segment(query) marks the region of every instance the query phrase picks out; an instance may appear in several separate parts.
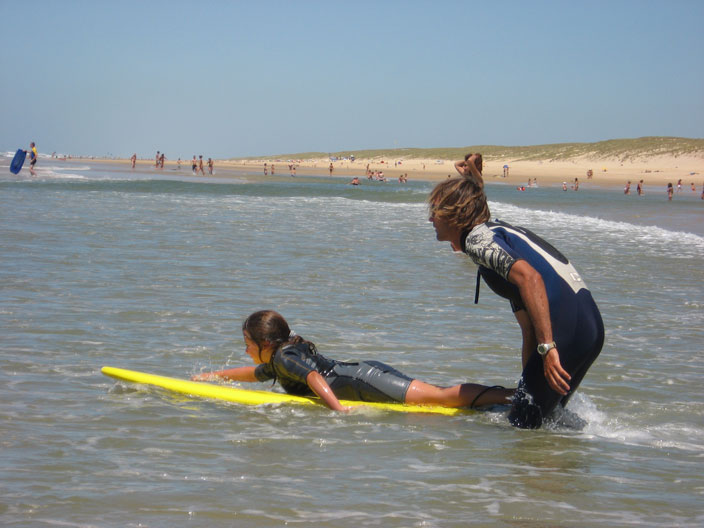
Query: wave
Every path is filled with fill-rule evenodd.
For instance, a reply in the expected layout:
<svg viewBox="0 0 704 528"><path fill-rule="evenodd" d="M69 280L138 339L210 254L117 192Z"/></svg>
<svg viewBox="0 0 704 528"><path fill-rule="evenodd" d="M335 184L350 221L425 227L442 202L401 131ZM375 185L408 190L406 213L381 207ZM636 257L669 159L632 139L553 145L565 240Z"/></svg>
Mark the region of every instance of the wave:
<svg viewBox="0 0 704 528"><path fill-rule="evenodd" d="M660 248L664 242L669 246L674 244L688 248L704 256L704 237L693 233L674 231L656 226L647 226L625 222L605 219L595 216L588 216L538 209L531 209L500 202L490 202L490 207L495 217L513 223L534 226L544 226L550 229L557 227L561 230L576 233L597 233L601 236L617 239L622 242L629 241L645 245L657 244Z"/></svg>

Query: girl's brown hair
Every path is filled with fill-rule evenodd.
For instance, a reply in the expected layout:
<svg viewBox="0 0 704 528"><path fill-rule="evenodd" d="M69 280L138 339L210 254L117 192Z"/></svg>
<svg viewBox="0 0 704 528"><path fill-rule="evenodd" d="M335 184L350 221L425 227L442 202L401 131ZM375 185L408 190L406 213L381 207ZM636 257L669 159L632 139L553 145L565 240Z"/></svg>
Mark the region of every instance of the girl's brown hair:
<svg viewBox="0 0 704 528"><path fill-rule="evenodd" d="M274 345L274 350L277 351L285 345L294 344L305 343L309 345L314 354L317 352L315 345L292 332L287 322L282 315L275 311L271 310L263 310L253 313L244 320L242 327L242 331L248 333L250 338L256 343L260 350L266 345L270 344Z"/></svg>

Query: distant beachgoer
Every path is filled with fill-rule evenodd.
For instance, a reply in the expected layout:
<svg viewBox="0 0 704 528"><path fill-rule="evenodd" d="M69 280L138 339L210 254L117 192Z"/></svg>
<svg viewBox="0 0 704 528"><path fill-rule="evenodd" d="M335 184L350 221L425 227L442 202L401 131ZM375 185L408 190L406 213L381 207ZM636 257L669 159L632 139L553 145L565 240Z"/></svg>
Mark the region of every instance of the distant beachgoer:
<svg viewBox="0 0 704 528"><path fill-rule="evenodd" d="M696 192L696 188L694 182L691 182L691 191Z"/></svg>
<svg viewBox="0 0 704 528"><path fill-rule="evenodd" d="M212 159L213 158L208 158L208 162L207 163L209 171L210 176L211 175L213 174L214 163Z"/></svg>
<svg viewBox="0 0 704 528"><path fill-rule="evenodd" d="M586 175L587 173L587 179L590 180L592 179L593 175L593 171L592 169L588 169Z"/></svg>
<svg viewBox="0 0 704 528"><path fill-rule="evenodd" d="M680 178L677 183L677 192L681 192L682 188L682 181Z"/></svg>
<svg viewBox="0 0 704 528"><path fill-rule="evenodd" d="M179 157L177 161L177 169L180 170L181 168L182 161L180 157Z"/></svg>
<svg viewBox="0 0 704 528"><path fill-rule="evenodd" d="M160 168L163 169L166 157L165 159L165 155L162 151L160 158L159 163L160 161Z"/></svg>
<svg viewBox="0 0 704 528"><path fill-rule="evenodd" d="M192 171L194 175L197 173L197 164L196 155L194 155L192 161Z"/></svg>
<svg viewBox="0 0 704 528"><path fill-rule="evenodd" d="M131 159L131 168L134 169L135 169L137 156L136 157L136 153L135 153L131 156L130 161Z"/></svg>
<svg viewBox="0 0 704 528"><path fill-rule="evenodd" d="M332 161L329 166L329 174L332 175L333 173L333 169L334 169Z"/></svg>
<svg viewBox="0 0 704 528"><path fill-rule="evenodd" d="M160 151L157 151L155 158L155 168L158 168L160 163Z"/></svg>
<svg viewBox="0 0 704 528"><path fill-rule="evenodd" d="M359 178L355 176L349 184L355 186L361 185L360 184Z"/></svg>
<svg viewBox="0 0 704 528"><path fill-rule="evenodd" d="M458 173L462 176L470 179L476 182L479 187L483 189L484 185L482 174L483 168L483 159L481 153L469 153L465 155L464 160L457 161L454 165Z"/></svg>
<svg viewBox="0 0 704 528"><path fill-rule="evenodd" d="M624 189L624 194L629 195L630 193L631 181L628 181Z"/></svg>
<svg viewBox="0 0 704 528"><path fill-rule="evenodd" d="M538 187L537 177L536 176L533 180L533 187L536 188Z"/></svg>
<svg viewBox="0 0 704 528"><path fill-rule="evenodd" d="M268 175L268 166L266 162L264 164L263 173L265 176Z"/></svg>
<svg viewBox="0 0 704 528"><path fill-rule="evenodd" d="M198 168L197 172L200 172L204 177L205 172L204 171L204 167L203 156L199 154Z"/></svg>
<svg viewBox="0 0 704 528"><path fill-rule="evenodd" d="M637 194L641 197L644 193L643 185L643 181L642 179L638 182L637 187Z"/></svg>
<svg viewBox="0 0 704 528"><path fill-rule="evenodd" d="M503 168L503 177L505 178L509 176L509 167L508 165L504 165Z"/></svg>
<svg viewBox="0 0 704 528"><path fill-rule="evenodd" d="M568 190L567 183L564 181L563 180L562 189L563 191L567 191Z"/></svg>
<svg viewBox="0 0 704 528"><path fill-rule="evenodd" d="M190 379L197 381L220 379L247 382L277 381L287 393L302 396L318 396L326 406L335 411L349 411L340 403L340 399L373 402L390 402L451 407L475 407L508 403L516 390L495 386L491 387L475 384L463 384L450 387L440 387L414 379L379 361L340 362L319 354L315 345L293 332L284 317L271 309L252 313L244 322L242 328L247 353L257 366L246 366L196 375Z"/></svg>
<svg viewBox="0 0 704 528"><path fill-rule="evenodd" d="M271 175L274 175L275 173L275 168L274 164L271 164Z"/></svg>
<svg viewBox="0 0 704 528"><path fill-rule="evenodd" d="M671 201L672 200L674 191L673 184L670 182L667 187L668 199L669 200Z"/></svg>
<svg viewBox="0 0 704 528"><path fill-rule="evenodd" d="M572 188L576 191L580 190L579 189L579 182L578 178L575 178L574 183Z"/></svg>
<svg viewBox="0 0 704 528"><path fill-rule="evenodd" d="M30 162L29 166L30 174L35 177L37 172L33 171L38 159L38 153L34 142L31 141L29 151L25 150L25 154L29 154L30 158Z"/></svg>

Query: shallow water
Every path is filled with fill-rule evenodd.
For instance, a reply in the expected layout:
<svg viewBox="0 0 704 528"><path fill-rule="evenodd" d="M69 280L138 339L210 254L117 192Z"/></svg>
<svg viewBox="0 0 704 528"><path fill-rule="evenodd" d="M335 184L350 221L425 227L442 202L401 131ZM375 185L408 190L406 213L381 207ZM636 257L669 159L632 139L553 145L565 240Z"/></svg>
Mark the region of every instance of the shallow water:
<svg viewBox="0 0 704 528"><path fill-rule="evenodd" d="M505 407L454 417L356 411L344 416L320 408L250 407L187 398L112 380L100 375L100 366L110 365L179 377L214 368L248 364L239 330L243 318L256 309L275 308L284 314L298 333L316 342L322 353L338 359L379 359L425 381L444 385L466 381L513 386L520 373L520 332L507 304L483 286L478 305L474 305L475 266L436 241L423 203L431 184L366 183L356 189L337 179L306 177L259 180L241 173L225 181L191 181L175 171L156 175L81 163L53 167L47 162L36 178L0 177L0 330L3 334L0 379L3 463L0 467L0 519L5 526L355 526L441 527L473 525L536 526L701 526L704 489L703 289L703 203L688 195L669 203L653 191L640 198L584 185L578 193L545 187L520 193L510 186L488 185L493 216L533 229L569 256L584 277L603 313L607 344L568 407L588 422L581 432L558 427L526 432L507 426Z"/></svg>

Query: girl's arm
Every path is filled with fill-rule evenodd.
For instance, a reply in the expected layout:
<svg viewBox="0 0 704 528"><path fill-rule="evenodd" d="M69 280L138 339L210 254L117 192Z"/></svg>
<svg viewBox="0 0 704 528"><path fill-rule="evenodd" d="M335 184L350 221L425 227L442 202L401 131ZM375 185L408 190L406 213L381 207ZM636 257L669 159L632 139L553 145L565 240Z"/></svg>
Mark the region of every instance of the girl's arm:
<svg viewBox="0 0 704 528"><path fill-rule="evenodd" d="M316 371L312 371L306 376L306 381L308 385L315 394L318 395L329 408L336 411L348 411L349 407L342 406L330 387L323 377Z"/></svg>
<svg viewBox="0 0 704 528"><path fill-rule="evenodd" d="M254 374L256 367L254 366L245 366L236 368L195 375L191 377L191 380L196 381L227 380L249 382L256 382L258 381Z"/></svg>

